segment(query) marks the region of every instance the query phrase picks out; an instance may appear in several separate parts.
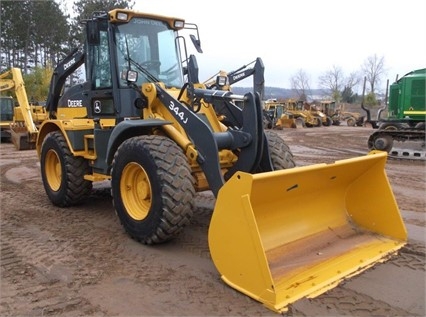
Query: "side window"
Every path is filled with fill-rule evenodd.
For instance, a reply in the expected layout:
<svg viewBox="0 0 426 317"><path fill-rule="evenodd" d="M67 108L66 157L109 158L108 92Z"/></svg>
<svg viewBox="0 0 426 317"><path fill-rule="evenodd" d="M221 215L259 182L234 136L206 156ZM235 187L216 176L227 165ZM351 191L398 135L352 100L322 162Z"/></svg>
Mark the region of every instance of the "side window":
<svg viewBox="0 0 426 317"><path fill-rule="evenodd" d="M94 89L103 89L112 87L111 71L110 64L110 58L108 41L107 32L106 30L100 30L100 46L93 47L92 56L93 65L92 74L92 84Z"/></svg>

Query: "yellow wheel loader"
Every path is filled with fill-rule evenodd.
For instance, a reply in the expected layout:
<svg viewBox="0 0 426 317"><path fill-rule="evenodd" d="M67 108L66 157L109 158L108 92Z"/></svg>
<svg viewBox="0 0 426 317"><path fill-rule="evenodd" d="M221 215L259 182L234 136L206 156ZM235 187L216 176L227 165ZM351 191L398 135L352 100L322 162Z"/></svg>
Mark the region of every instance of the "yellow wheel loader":
<svg viewBox="0 0 426 317"><path fill-rule="evenodd" d="M47 101L48 118L40 127L37 140L37 152L40 160L42 181L48 197L54 205L65 207L84 202L90 193L93 182L110 180L114 208L125 230L132 238L149 245L165 242L173 238L188 224L193 213L195 193L210 189L217 199L208 232L208 243L213 261L225 283L277 312L285 312L290 304L301 298L317 296L346 279L389 257L406 243L407 234L385 172L386 153L379 152L330 164L296 167L290 149L275 132L263 130L261 101L258 93L250 92L242 96L226 91L210 89L198 81L198 67L194 55L187 56L188 49L180 31L188 27L193 44L201 52L197 26L181 19L118 9L105 13L98 13L86 22L86 41L84 48L73 51L55 69ZM65 78L84 63L87 80L62 92ZM221 110L215 109L215 101L220 101ZM244 104L242 108L235 106L235 100Z"/></svg>
<svg viewBox="0 0 426 317"><path fill-rule="evenodd" d="M0 91L8 91L13 93L17 101L17 106L13 107L13 115L12 119L8 124L8 133L10 133L10 137L17 150L24 150L35 149L36 140L37 138L38 128L43 121L47 119L47 113L44 106L31 104L29 103L21 70L18 68L12 68L0 75Z"/></svg>

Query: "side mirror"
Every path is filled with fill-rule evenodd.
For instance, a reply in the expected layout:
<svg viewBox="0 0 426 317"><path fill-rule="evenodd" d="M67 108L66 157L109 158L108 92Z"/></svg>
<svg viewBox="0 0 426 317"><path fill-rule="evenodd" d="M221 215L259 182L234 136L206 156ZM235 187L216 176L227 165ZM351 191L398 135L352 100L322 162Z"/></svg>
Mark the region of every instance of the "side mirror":
<svg viewBox="0 0 426 317"><path fill-rule="evenodd" d="M196 38L196 36L192 34L190 34L190 37L192 42L198 53L203 53L201 46L200 40Z"/></svg>

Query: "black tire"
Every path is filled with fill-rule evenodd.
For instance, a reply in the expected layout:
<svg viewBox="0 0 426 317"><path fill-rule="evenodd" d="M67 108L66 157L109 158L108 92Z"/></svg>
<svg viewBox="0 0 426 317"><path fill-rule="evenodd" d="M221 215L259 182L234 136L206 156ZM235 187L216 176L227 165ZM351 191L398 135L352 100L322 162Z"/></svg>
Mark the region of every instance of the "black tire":
<svg viewBox="0 0 426 317"><path fill-rule="evenodd" d="M314 127L321 127L323 125L322 120L323 119L319 116L315 116L316 122L314 123Z"/></svg>
<svg viewBox="0 0 426 317"><path fill-rule="evenodd" d="M351 117L349 118L348 118L346 122L347 122L347 126L348 126L352 127L356 125L356 121L355 118Z"/></svg>
<svg viewBox="0 0 426 317"><path fill-rule="evenodd" d="M272 163L275 170L279 170L292 168L296 166L293 155L289 147L281 137L276 133L272 131L265 131L265 134L268 141L268 146Z"/></svg>
<svg viewBox="0 0 426 317"><path fill-rule="evenodd" d="M331 126L333 123L333 119L332 121L331 117L327 116L326 119L325 123L324 121L323 124L325 126Z"/></svg>
<svg viewBox="0 0 426 317"><path fill-rule="evenodd" d="M45 190L51 202L55 205L61 207L65 207L78 204L88 198L92 189L92 182L85 180L84 175L90 173L90 168L87 161L83 158L73 156L62 133L58 131L54 131L49 133L45 138L42 144L40 161L41 165L41 176Z"/></svg>
<svg viewBox="0 0 426 317"><path fill-rule="evenodd" d="M126 232L134 239L145 244L158 244L172 239L189 223L192 216L195 195L194 182L187 159L182 151L172 140L162 136L137 136L129 139L122 143L115 154L112 165L112 179L111 183L113 200L116 212Z"/></svg>
<svg viewBox="0 0 426 317"><path fill-rule="evenodd" d="M296 128L306 128L305 120L302 118L296 118L295 121Z"/></svg>
<svg viewBox="0 0 426 317"><path fill-rule="evenodd" d="M338 115L334 115L331 117L332 121L332 125L334 125L339 126L340 124L341 123Z"/></svg>
<svg viewBox="0 0 426 317"><path fill-rule="evenodd" d="M385 151L389 153L391 150L393 146L393 140L392 136L384 134L378 134L374 139L372 145L373 143L373 149L378 150Z"/></svg>

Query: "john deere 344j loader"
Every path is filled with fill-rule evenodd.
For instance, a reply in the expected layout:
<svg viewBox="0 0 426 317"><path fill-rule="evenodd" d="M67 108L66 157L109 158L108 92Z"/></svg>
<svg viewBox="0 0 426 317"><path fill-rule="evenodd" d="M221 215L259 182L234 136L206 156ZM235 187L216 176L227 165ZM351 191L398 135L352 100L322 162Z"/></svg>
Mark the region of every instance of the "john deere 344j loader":
<svg viewBox="0 0 426 317"><path fill-rule="evenodd" d="M406 243L406 231L385 172L386 153L380 152L328 164L294 167L293 156L284 141L271 131L263 131L261 101L257 93L248 93L243 96L224 90L209 89L198 81L198 68L194 55L188 56L183 30L188 28L195 47L201 52L197 26L179 19L118 9L105 13L96 13L86 24L86 43L63 60L54 71L46 107L50 117L40 127L37 140L37 151L41 164L41 174L46 193L53 204L64 207L82 202L90 194L93 182L109 180L115 209L124 228L129 235L144 244L162 243L175 237L189 221L192 214L194 196L197 191L210 190L217 197L209 228L208 240L212 258L223 280L232 287L257 300L276 312L286 311L288 305L301 298L317 296L345 279L387 259ZM66 78L81 65L85 66L87 80L62 92ZM220 113L214 107L221 104ZM237 100L243 107L235 106Z"/></svg>

